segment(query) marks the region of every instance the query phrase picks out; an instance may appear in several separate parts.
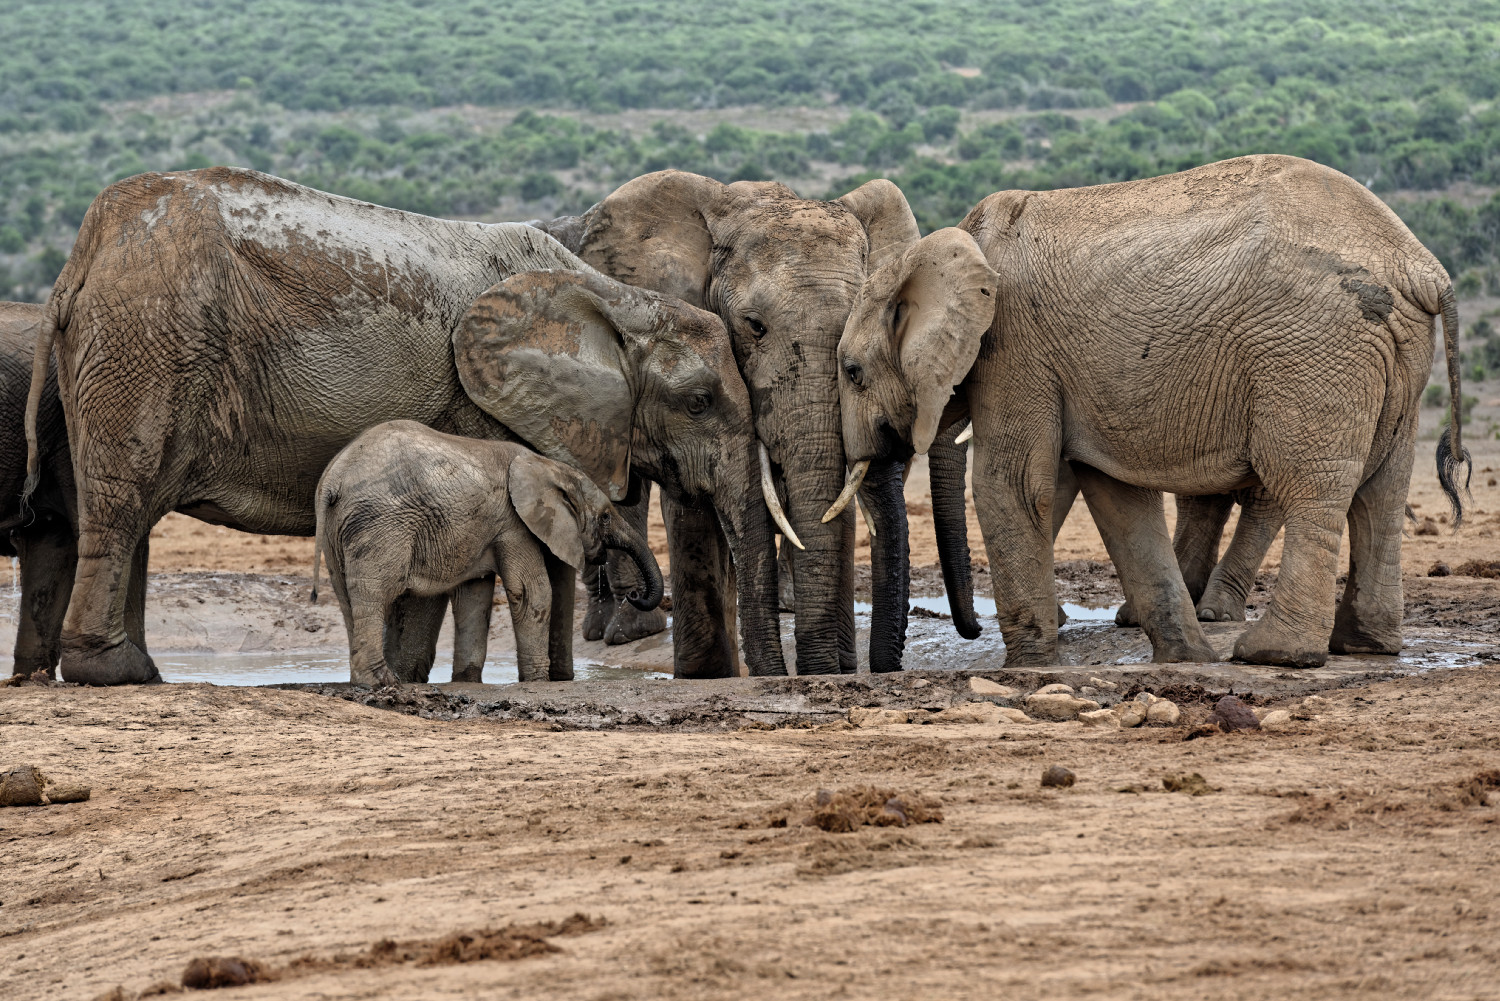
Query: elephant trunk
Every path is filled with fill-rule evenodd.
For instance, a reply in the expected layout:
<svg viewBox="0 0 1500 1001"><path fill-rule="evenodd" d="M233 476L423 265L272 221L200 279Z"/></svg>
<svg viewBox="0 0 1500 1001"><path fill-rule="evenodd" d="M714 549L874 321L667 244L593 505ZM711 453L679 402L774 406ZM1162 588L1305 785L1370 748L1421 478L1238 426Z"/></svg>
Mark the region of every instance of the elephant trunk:
<svg viewBox="0 0 1500 1001"><path fill-rule="evenodd" d="M796 668L798 675L853 673L856 665L853 608L853 540L854 518L852 506L825 524L821 519L839 494L844 481L842 438L835 415L826 428L799 428L795 434L783 436L780 454L790 520L804 547L793 551L796 628Z"/></svg>
<svg viewBox="0 0 1500 1001"><path fill-rule="evenodd" d="M743 652L751 676L785 675L787 671L780 640L778 579L774 538L770 515L756 482L759 476L758 451L752 446L746 450L743 459L724 465L739 472L722 477L712 500L734 564Z"/></svg>
<svg viewBox="0 0 1500 1001"><path fill-rule="evenodd" d="M967 534L965 486L968 450L967 444L955 444L954 440L968 423L962 419L939 432L928 452L933 515L936 539L949 607L956 630L964 639L975 639L983 631L974 610L972 569Z"/></svg>
<svg viewBox="0 0 1500 1001"><path fill-rule="evenodd" d="M611 519L611 531L605 542L606 548L618 550L627 554L638 569L643 583L641 589L633 589L626 598L635 607L643 611L651 611L659 606L664 596L664 585L662 573L656 560L644 538L619 515Z"/></svg>
<svg viewBox="0 0 1500 1001"><path fill-rule="evenodd" d="M861 500L876 532L871 545L872 616L870 638L869 666L872 673L900 671L907 628L909 596L909 543L903 483L904 461L878 460L871 464L861 492Z"/></svg>

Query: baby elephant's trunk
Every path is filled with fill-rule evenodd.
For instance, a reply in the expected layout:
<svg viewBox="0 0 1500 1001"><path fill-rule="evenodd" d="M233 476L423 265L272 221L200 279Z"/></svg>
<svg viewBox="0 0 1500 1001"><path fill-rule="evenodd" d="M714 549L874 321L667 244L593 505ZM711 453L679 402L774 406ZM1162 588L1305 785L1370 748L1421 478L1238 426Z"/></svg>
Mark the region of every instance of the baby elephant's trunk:
<svg viewBox="0 0 1500 1001"><path fill-rule="evenodd" d="M623 551L633 560L641 575L644 592L634 589L626 599L639 610L648 611L656 609L662 601L664 594L664 585L662 573L644 538L616 514L611 520L611 533L604 543L607 548Z"/></svg>

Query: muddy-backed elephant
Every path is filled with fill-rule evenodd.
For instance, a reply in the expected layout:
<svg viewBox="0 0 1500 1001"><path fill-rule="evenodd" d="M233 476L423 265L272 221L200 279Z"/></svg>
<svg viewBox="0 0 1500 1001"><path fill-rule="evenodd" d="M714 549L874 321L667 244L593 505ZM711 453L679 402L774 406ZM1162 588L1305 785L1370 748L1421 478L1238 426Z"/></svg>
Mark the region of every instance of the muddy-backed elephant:
<svg viewBox="0 0 1500 1001"><path fill-rule="evenodd" d="M333 457L316 488L317 522L313 596L317 591L319 554L326 555L330 576L349 634L351 682L388 685L398 681L384 659L385 622L394 603L404 593L430 597L449 593L460 587L474 590L484 617L477 634L487 635L496 575L503 580L515 636L520 681L569 680L573 670L551 657L552 581L568 576L560 570L603 561L606 549L624 550L646 582L645 592L628 597L636 607L648 609L660 604L663 593L661 574L643 536L617 516L603 492L580 469L539 455L520 443L457 437L405 420L382 423L366 431ZM481 643L465 657L455 648L453 681L481 682L486 646Z"/></svg>
<svg viewBox="0 0 1500 1001"><path fill-rule="evenodd" d="M24 421L33 367L33 348L45 312L40 304L0 302L0 426L5 430L0 435L0 556L18 557L21 588L18 629L14 651L14 673L28 675L38 670L51 672L58 662L60 630L73 582L76 561L73 477L63 411L57 390L55 365L48 365L38 405L39 484L25 507L20 503L27 467ZM140 614L127 618L127 626L139 632L142 620Z"/></svg>
<svg viewBox="0 0 1500 1001"><path fill-rule="evenodd" d="M1211 658L1166 533L1161 491L1203 496L1262 486L1285 520L1285 548L1277 589L1266 615L1239 636L1234 656L1254 662L1313 666L1333 652L1394 653L1401 645L1400 531L1417 430L1418 396L1428 378L1437 317L1444 325L1451 390L1458 399L1456 306L1447 272L1382 202L1349 177L1305 160L1255 155L1143 181L1049 192L1002 192L985 198L957 228L930 235L868 281L840 346L842 411L848 456L876 460L927 449L940 428L953 386L962 385L974 425L975 492L1008 659L1013 664L1051 663L1057 656L1055 582L1052 573L1052 509L1058 462L1069 461L1159 660ZM1460 517L1455 471L1465 459L1456 415L1438 450L1439 479ZM1350 525L1351 574L1335 611L1333 589L1342 525Z"/></svg>
<svg viewBox="0 0 1500 1001"><path fill-rule="evenodd" d="M845 458L840 434L835 348L866 274L919 237L917 225L903 194L887 180L874 180L833 201L805 200L778 182L725 183L695 174L669 170L644 175L625 184L582 215L540 224L600 271L626 282L670 294L718 314L729 329L738 366L750 391L757 434L766 451L766 501L783 504L788 524L783 534L799 541L793 552L797 674L852 672L855 668L853 601L853 512L824 521L820 518L845 483ZM732 633L733 587L712 518L699 509L667 503L677 675L698 676L716 673ZM904 506L899 475L862 494L878 533L899 534L904 543ZM877 604L869 661L873 671L899 664L900 645L879 638L892 633L895 605L882 594Z"/></svg>
<svg viewBox="0 0 1500 1001"><path fill-rule="evenodd" d="M509 438L517 433L469 397L455 361L453 338L472 302L494 284L518 272L539 269L591 270L556 241L524 223L491 225L434 219L325 194L252 171L215 168L129 178L104 189L85 216L74 251L55 284L38 342L38 359L54 344L78 490L79 567L62 635L62 672L69 680L98 684L152 681L159 675L141 643L125 629L126 579L144 571L149 528L172 510L247 531L307 536L315 532L314 488L327 461L366 427L402 417L467 438ZM602 456L600 436L629 438L635 415L621 428L619 393L591 401L604 410L550 410L536 394L530 400L559 419L556 447L577 456ZM408 596L396 611L393 671L406 678L425 670L445 599ZM723 329L704 355L713 333L695 329L681 342L663 328L664 349L681 353L686 371L719 383L740 382ZM771 619L746 640L747 656L765 671L784 670L775 633L774 565L763 597L751 572L742 588L746 618ZM722 497L740 490L733 516L748 526L765 521L765 509L745 471L748 460L713 470L727 480ZM629 287L598 277L618 311L643 303ZM628 457L604 478L613 501L627 493ZM40 397L45 367L33 370L32 404ZM571 287L553 290L571 302L589 300ZM544 312L550 291L539 285L533 303ZM765 563L764 555L745 551L746 566ZM572 603L572 591L557 588L557 600Z"/></svg>

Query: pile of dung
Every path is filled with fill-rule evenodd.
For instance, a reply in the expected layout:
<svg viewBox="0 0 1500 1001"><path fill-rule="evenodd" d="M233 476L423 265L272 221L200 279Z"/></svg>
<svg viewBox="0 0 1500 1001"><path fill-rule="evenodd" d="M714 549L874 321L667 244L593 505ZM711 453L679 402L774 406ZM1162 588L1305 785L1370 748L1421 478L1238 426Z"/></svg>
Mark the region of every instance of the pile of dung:
<svg viewBox="0 0 1500 1001"><path fill-rule="evenodd" d="M841 791L820 790L806 803L795 809L772 817L771 827L787 826L791 814L801 814L793 823L801 826L813 826L832 833L848 833L865 826L882 827L904 827L914 824L942 822L943 816L937 803L921 794L871 786L861 786Z"/></svg>

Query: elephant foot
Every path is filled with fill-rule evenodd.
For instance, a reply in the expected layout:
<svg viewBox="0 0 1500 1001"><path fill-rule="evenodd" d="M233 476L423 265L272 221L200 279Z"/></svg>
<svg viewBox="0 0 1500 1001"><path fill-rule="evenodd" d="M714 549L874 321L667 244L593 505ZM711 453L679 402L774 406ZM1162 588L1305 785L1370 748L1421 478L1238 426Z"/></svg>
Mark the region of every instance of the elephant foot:
<svg viewBox="0 0 1500 1001"><path fill-rule="evenodd" d="M1207 589L1197 604L1197 617L1200 621L1215 622L1246 621L1244 597L1211 588Z"/></svg>
<svg viewBox="0 0 1500 1001"><path fill-rule="evenodd" d="M61 660L61 672L63 680L76 684L96 686L161 683L162 679L152 658L132 642L127 640L117 644L101 647L84 644L75 645L65 644Z"/></svg>
<svg viewBox="0 0 1500 1001"><path fill-rule="evenodd" d="M1317 667L1327 663L1328 643L1311 644L1305 635L1288 629L1275 620L1271 614L1250 625L1236 641L1231 659L1251 663L1297 667Z"/></svg>
<svg viewBox="0 0 1500 1001"><path fill-rule="evenodd" d="M664 631L667 627L667 614L659 608L647 612L636 608L628 602L621 602L615 612L604 634L605 642L609 645L618 645L634 641Z"/></svg>
<svg viewBox="0 0 1500 1001"><path fill-rule="evenodd" d="M1358 624L1349 624L1338 620L1329 642L1329 652L1339 654L1398 655L1403 646L1402 633L1399 625L1382 629L1361 629Z"/></svg>
<svg viewBox="0 0 1500 1001"><path fill-rule="evenodd" d="M1219 661L1219 655L1204 638L1183 638L1177 640L1153 645L1153 663L1215 663Z"/></svg>
<svg viewBox="0 0 1500 1001"><path fill-rule="evenodd" d="M478 666L471 665L460 668L455 667L451 681L465 683L482 683L482 665Z"/></svg>
<svg viewBox="0 0 1500 1001"><path fill-rule="evenodd" d="M588 641L597 641L603 638L606 630L615 613L617 604L612 598L591 593L582 625L582 638Z"/></svg>
<svg viewBox="0 0 1500 1001"><path fill-rule="evenodd" d="M1115 618L1116 627L1140 627L1139 618L1130 601L1126 600L1117 610ZM1059 622L1063 621L1060 616Z"/></svg>

